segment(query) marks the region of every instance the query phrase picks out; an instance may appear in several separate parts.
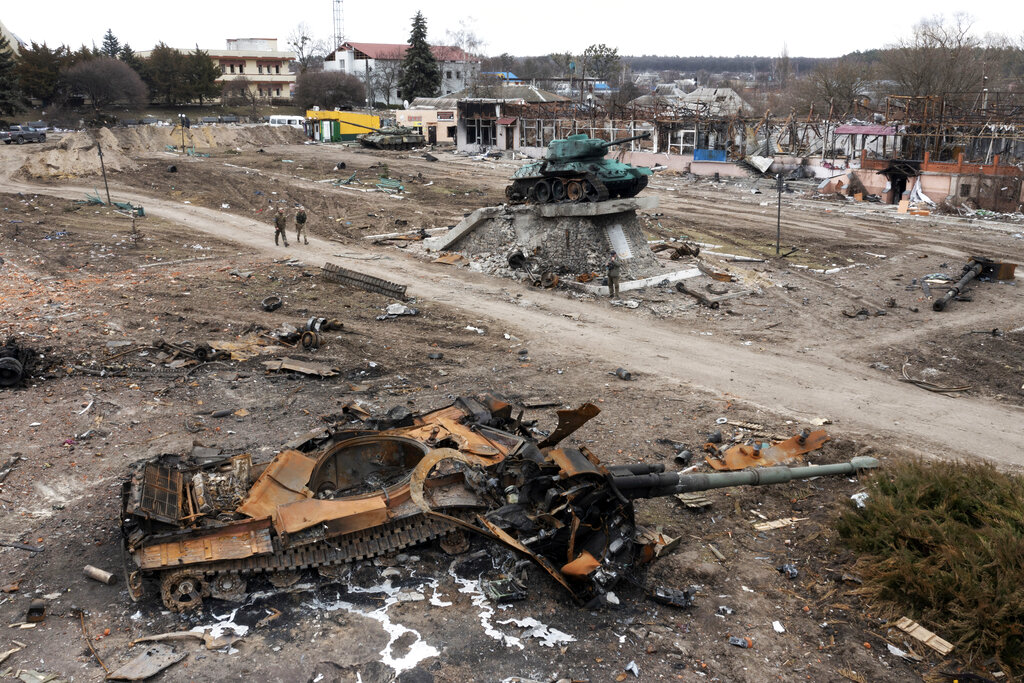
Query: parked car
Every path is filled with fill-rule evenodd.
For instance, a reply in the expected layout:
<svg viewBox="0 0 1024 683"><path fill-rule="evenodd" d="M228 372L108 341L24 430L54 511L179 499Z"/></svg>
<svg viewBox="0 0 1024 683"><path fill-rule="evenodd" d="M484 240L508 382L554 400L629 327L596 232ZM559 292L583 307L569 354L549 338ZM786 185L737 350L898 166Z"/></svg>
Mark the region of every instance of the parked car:
<svg viewBox="0 0 1024 683"><path fill-rule="evenodd" d="M6 131L0 131L0 139L6 144L10 144L14 142L18 144L22 144L26 142L43 142L47 139L45 133L37 130L28 126L13 125Z"/></svg>

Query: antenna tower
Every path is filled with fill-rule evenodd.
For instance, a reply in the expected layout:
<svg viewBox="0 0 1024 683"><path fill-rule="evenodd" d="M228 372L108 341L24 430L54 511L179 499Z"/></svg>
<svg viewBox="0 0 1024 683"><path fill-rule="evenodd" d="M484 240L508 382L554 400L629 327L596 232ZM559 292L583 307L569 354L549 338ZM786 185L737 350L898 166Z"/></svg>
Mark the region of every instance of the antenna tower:
<svg viewBox="0 0 1024 683"><path fill-rule="evenodd" d="M333 26L334 50L338 50L344 39L344 35L343 26L344 22L343 17L343 7L342 0L333 0Z"/></svg>

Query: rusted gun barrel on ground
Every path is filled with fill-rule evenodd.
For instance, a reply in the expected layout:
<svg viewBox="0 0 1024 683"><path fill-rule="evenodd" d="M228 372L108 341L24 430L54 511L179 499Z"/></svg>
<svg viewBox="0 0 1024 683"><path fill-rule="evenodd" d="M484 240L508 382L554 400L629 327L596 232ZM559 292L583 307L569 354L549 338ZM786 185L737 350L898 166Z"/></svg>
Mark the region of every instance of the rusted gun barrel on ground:
<svg viewBox="0 0 1024 683"><path fill-rule="evenodd" d="M962 294L970 282L979 277L985 277L997 280L1006 280L1013 279L1016 264L1008 263L999 263L983 257L972 257L964 267L961 279L947 291L945 295L933 303L933 311L943 311L947 304L954 298Z"/></svg>
<svg viewBox="0 0 1024 683"><path fill-rule="evenodd" d="M848 475L863 469L873 469L879 467L879 461L873 457L861 456L844 463L795 467L783 466L756 468L733 472L703 473L684 474L676 472L663 472L663 465L650 465L650 471L644 472L637 469L628 470L610 468L614 485L624 497L631 499L650 498L690 492L745 485L751 486L781 484L790 481L829 475Z"/></svg>

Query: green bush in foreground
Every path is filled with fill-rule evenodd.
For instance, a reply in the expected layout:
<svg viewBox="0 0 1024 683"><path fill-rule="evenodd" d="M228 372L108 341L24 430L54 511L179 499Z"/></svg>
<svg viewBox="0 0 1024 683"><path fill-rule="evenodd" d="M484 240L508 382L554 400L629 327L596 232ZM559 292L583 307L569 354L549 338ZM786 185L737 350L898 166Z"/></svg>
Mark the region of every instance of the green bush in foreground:
<svg viewBox="0 0 1024 683"><path fill-rule="evenodd" d="M927 626L957 646L956 655L969 660L994 656L1002 665L1017 673L1024 669L1024 478L1000 472L988 464L910 461L889 464L868 482L869 497L863 510L852 506L839 518L838 531L843 543L861 555L856 564L870 593Z"/></svg>

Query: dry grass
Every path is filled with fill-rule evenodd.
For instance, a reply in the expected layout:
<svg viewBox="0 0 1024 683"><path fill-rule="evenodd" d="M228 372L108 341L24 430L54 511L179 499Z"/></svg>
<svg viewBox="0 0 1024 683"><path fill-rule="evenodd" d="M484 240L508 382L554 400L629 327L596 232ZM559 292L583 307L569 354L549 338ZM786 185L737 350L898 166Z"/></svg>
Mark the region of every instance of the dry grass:
<svg viewBox="0 0 1024 683"><path fill-rule="evenodd" d="M1003 473L988 464L909 461L890 465L871 480L865 509L852 508L842 514L837 527L844 544L862 554L857 566L874 596L888 602L954 643L961 658L978 661L992 657L1016 674L1024 671L1024 478Z"/></svg>

